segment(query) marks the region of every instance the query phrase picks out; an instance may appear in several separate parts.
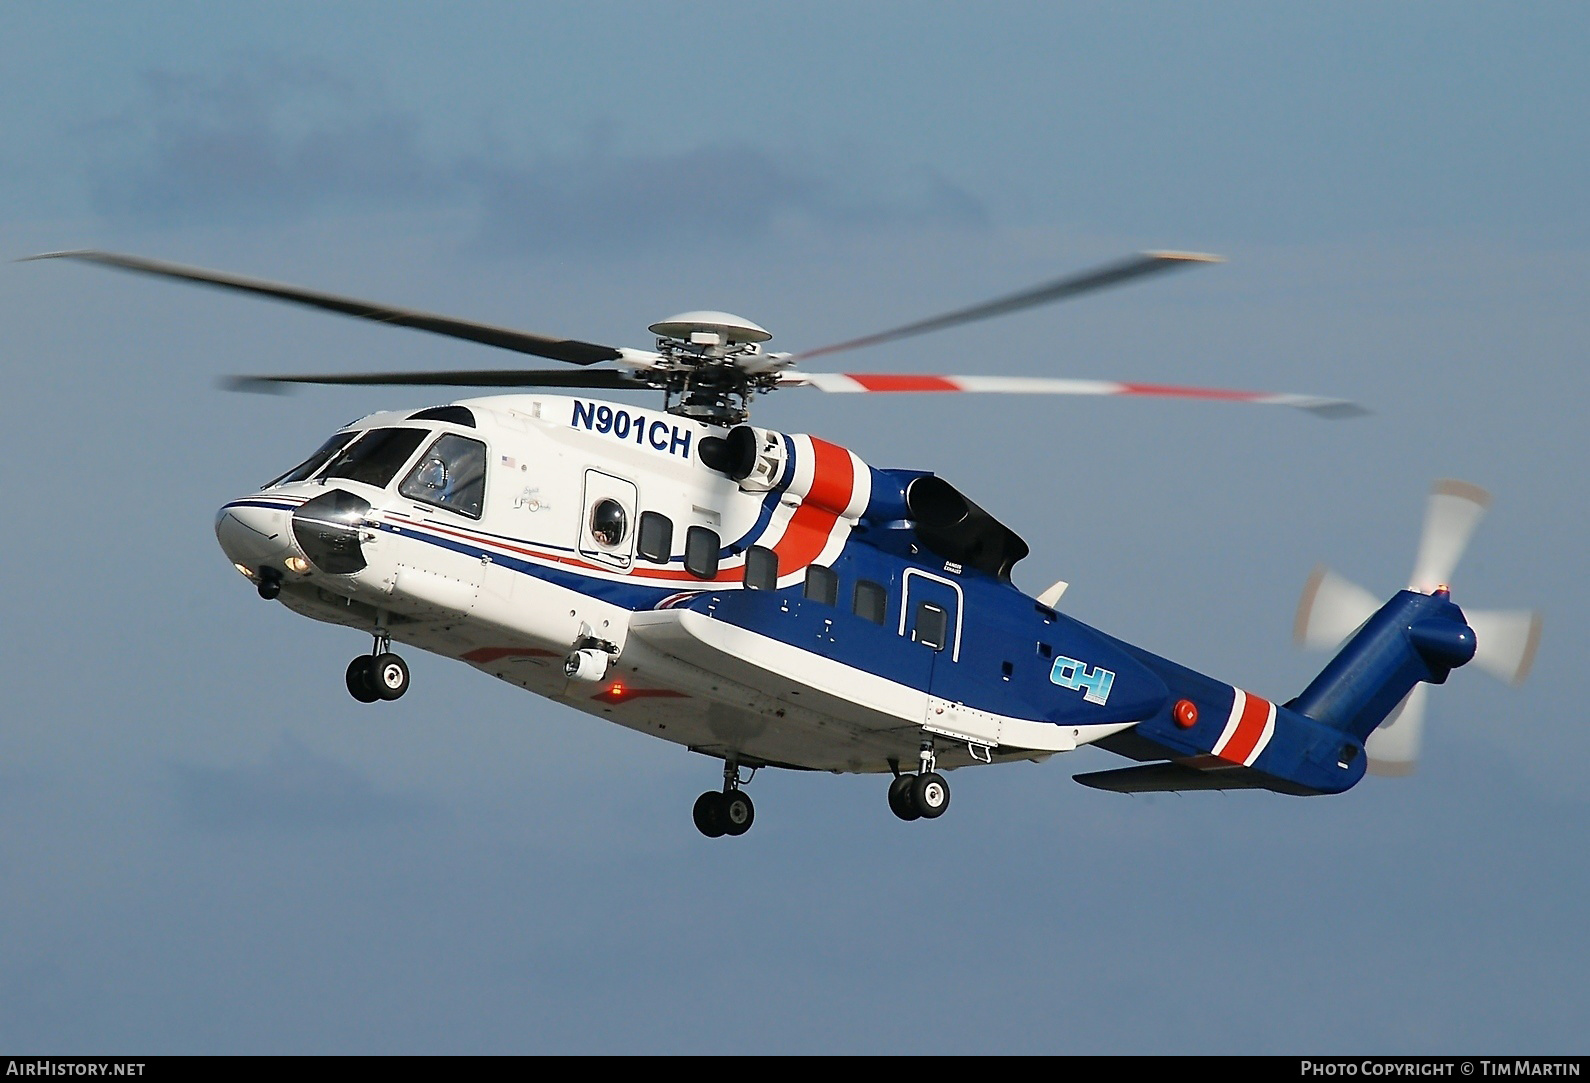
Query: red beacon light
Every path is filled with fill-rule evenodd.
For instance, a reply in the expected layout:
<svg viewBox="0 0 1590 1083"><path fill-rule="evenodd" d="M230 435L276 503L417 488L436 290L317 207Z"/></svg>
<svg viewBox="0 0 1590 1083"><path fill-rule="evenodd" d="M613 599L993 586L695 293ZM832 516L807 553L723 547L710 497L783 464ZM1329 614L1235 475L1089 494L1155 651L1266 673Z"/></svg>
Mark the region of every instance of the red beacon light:
<svg viewBox="0 0 1590 1083"><path fill-rule="evenodd" d="M1198 711L1196 706L1191 700L1181 699L1173 707L1173 718L1177 726L1183 729L1190 729L1198 722Z"/></svg>

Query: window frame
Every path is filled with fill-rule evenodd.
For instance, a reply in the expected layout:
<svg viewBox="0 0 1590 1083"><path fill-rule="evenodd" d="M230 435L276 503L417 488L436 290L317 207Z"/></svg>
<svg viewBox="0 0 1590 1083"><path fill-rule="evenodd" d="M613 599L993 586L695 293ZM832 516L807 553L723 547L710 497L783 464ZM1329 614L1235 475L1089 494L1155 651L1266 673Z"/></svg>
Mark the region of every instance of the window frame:
<svg viewBox="0 0 1590 1083"><path fill-rule="evenodd" d="M839 582L838 574L832 567L815 564L807 566L803 589L803 598L821 604L837 607Z"/></svg>
<svg viewBox="0 0 1590 1083"><path fill-rule="evenodd" d="M779 565L777 553L771 549L757 544L746 549L743 581L746 589L772 591L778 589Z"/></svg>
<svg viewBox="0 0 1590 1083"><path fill-rule="evenodd" d="M888 614L888 589L886 585L867 579L857 579L852 590L851 609L853 614L867 621L883 626L887 624ZM875 593L877 601L877 613L876 617L862 611L861 600L864 593L869 594Z"/></svg>
<svg viewBox="0 0 1590 1083"><path fill-rule="evenodd" d="M490 448L485 441L473 436L430 430L436 436L421 452L419 457L396 485L399 495L420 504L455 514L477 521L483 518L489 481L490 467ZM482 470L481 474L479 508L471 512L467 507L446 503L409 491L409 484L434 449L444 441L449 439L467 442L478 446L480 450ZM443 455L435 458L447 461Z"/></svg>
<svg viewBox="0 0 1590 1083"><path fill-rule="evenodd" d="M722 544L717 530L698 524L692 524L687 528L684 558L686 571L695 578L709 581L715 578L719 568Z"/></svg>
<svg viewBox="0 0 1590 1083"><path fill-rule="evenodd" d="M672 519L663 513L643 509L639 514L636 530L636 553L640 558L652 563L665 565L671 562L674 525ZM662 536L659 540L653 537L657 523L661 523ZM658 545L648 546L650 540L656 540Z"/></svg>

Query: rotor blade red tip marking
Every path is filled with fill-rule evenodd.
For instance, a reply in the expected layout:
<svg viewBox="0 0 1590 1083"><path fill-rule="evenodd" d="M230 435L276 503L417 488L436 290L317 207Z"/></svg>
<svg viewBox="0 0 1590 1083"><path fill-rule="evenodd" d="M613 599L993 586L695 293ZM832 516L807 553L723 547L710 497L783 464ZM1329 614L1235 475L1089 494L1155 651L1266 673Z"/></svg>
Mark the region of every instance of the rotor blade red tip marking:
<svg viewBox="0 0 1590 1083"><path fill-rule="evenodd" d="M1138 383L1122 383L1121 394L1182 397L1213 400L1249 402L1264 398L1264 393Z"/></svg>
<svg viewBox="0 0 1590 1083"><path fill-rule="evenodd" d="M939 391L960 391L959 387L950 379L938 376L899 374L845 374L868 391L879 392L916 392Z"/></svg>

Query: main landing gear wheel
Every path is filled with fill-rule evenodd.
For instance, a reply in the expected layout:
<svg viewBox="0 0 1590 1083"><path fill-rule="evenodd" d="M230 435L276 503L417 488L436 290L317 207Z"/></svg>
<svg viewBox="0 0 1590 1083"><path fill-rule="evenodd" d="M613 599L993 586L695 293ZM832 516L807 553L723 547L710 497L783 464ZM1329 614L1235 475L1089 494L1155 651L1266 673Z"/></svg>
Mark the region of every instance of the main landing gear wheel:
<svg viewBox="0 0 1590 1083"><path fill-rule="evenodd" d="M753 824L755 813L753 802L746 793L737 790L726 793L711 791L702 793L695 802L692 815L696 828L709 839L727 836L735 837L745 834Z"/></svg>
<svg viewBox="0 0 1590 1083"><path fill-rule="evenodd" d="M888 803L891 810L900 820L913 821L921 818L932 819L941 816L947 809L949 802L949 788L946 780L934 771L921 774L908 774L898 776L891 782L888 793Z"/></svg>
<svg viewBox="0 0 1590 1083"><path fill-rule="evenodd" d="M902 820L911 821L921 818L932 819L939 817L947 810L950 794L947 782L936 770L936 755L932 740L924 740L919 751L919 771L914 774L899 774L899 759L891 758L887 763L895 775L888 789L888 803L892 812Z"/></svg>
<svg viewBox="0 0 1590 1083"><path fill-rule="evenodd" d="M946 780L935 772L928 772L915 777L911 789L911 798L913 806L921 817L930 819L939 817L945 812L949 804L950 794Z"/></svg>
<svg viewBox="0 0 1590 1083"><path fill-rule="evenodd" d="M715 791L708 791L701 794L696 801L692 813L695 826L707 838L717 838L723 836L727 831L724 803L724 795Z"/></svg>
<svg viewBox="0 0 1590 1083"><path fill-rule="evenodd" d="M380 699L391 701L400 698L408 690L410 679L408 667L398 655L387 652L375 656L370 662L372 677L372 684Z"/></svg>
<svg viewBox="0 0 1590 1083"><path fill-rule="evenodd" d="M753 800L739 787L750 778L741 781L738 762L726 760L724 770L724 787L722 791L709 791L701 794L696 801L692 813L695 826L707 838L744 835L753 824L755 813ZM751 773L753 778L756 770L753 766Z"/></svg>
<svg viewBox="0 0 1590 1083"><path fill-rule="evenodd" d="M726 834L730 836L744 835L750 828L754 820L754 806L748 795L741 791L736 790L722 795L722 811Z"/></svg>
<svg viewBox="0 0 1590 1083"><path fill-rule="evenodd" d="M917 776L908 774L895 777L888 788L888 803L891 810L900 820L913 821L920 817L921 813L914 804L911 792Z"/></svg>

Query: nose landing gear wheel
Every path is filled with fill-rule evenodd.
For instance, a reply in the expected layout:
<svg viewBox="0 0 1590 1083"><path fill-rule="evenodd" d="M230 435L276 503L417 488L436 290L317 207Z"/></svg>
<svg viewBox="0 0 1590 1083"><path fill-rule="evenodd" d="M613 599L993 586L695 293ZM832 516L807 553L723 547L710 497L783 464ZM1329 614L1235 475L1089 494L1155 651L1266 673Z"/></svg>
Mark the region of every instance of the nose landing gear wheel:
<svg viewBox="0 0 1590 1083"><path fill-rule="evenodd" d="M371 665L373 659L367 655L356 657L347 667L346 676L346 685L349 692L359 702L372 703L381 698L375 684L374 675Z"/></svg>

